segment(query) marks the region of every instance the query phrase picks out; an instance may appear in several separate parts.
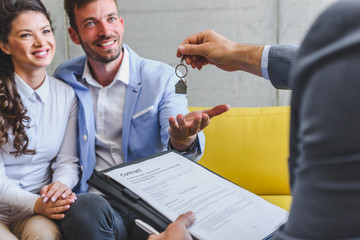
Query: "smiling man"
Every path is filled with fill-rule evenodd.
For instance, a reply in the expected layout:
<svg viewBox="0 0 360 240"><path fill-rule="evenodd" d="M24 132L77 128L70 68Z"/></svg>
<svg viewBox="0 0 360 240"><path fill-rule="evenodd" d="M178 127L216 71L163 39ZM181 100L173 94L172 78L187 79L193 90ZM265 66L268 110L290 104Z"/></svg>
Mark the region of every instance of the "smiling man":
<svg viewBox="0 0 360 240"><path fill-rule="evenodd" d="M195 160L199 159L204 149L204 134L200 131L210 123L210 118L228 110L228 105L219 105L210 110L188 113L186 95L175 94L175 85L178 79L173 68L163 63L142 58L135 53L130 47L123 43L124 22L118 13L117 5L115 0L65 0L64 5L70 21L69 35L74 43L81 45L86 55L72 59L59 66L55 73L56 77L64 80L73 87L79 99L79 129L80 157L82 172L78 190L84 194L79 194L76 204L72 205L61 225L64 235L64 239L127 239L133 225L133 215L122 206L97 194L97 191L86 184L94 169L98 171L123 163L151 155L169 149L174 149Z"/></svg>

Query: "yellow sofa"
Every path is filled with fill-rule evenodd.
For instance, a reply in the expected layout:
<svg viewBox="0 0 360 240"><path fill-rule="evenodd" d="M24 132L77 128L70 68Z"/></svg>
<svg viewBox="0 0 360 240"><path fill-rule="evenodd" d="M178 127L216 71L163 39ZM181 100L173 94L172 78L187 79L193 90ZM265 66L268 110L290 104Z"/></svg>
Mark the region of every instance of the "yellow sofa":
<svg viewBox="0 0 360 240"><path fill-rule="evenodd" d="M216 117L211 120L211 124L204 131L206 138L205 152L199 163L240 186L262 197L266 200L286 210L289 210L291 202L287 161L288 154L289 140L290 107L286 106L284 107L244 108L231 108L228 112ZM189 111L199 110L204 108L191 107Z"/></svg>

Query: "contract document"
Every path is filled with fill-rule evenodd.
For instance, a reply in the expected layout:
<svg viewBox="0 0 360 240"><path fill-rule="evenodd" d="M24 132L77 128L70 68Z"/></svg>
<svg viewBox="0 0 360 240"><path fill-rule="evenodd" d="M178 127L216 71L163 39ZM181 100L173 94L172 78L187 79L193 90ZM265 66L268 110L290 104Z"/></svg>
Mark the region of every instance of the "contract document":
<svg viewBox="0 0 360 240"><path fill-rule="evenodd" d="M170 220L174 221L179 215L188 211L194 212L196 219L194 223L189 229L190 233L198 239L211 240L237 240L241 239L252 240L258 240L265 239L287 220L288 212L264 200L260 197L215 174L207 169L176 153L170 152L150 159L116 169L103 173L130 190Z"/></svg>

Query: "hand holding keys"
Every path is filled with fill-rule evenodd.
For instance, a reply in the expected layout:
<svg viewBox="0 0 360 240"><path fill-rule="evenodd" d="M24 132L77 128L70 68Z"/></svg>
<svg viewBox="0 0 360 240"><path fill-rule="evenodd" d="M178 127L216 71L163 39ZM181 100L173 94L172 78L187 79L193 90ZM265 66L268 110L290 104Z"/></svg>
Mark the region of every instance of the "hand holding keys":
<svg viewBox="0 0 360 240"><path fill-rule="evenodd" d="M187 86L186 82L183 78L187 77L188 71L187 67L183 64L184 59L184 55L181 59L180 64L177 65L175 69L175 73L177 77L181 78L180 79L175 86L175 93L178 94L186 94L187 92ZM185 68L186 72L184 75L179 75L178 72L182 73L179 71L178 70L179 67L181 67Z"/></svg>

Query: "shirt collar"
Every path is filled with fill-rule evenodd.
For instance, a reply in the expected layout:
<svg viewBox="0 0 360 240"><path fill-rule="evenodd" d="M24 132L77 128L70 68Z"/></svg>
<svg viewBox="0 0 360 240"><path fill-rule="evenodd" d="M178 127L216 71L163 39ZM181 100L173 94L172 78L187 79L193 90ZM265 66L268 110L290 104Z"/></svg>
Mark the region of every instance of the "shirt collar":
<svg viewBox="0 0 360 240"><path fill-rule="evenodd" d="M17 90L19 94L24 101L29 99L33 94L36 94L43 103L45 103L48 97L50 91L50 87L49 82L48 75L46 74L44 82L35 90L33 89L28 85L15 73L15 81L17 88Z"/></svg>
<svg viewBox="0 0 360 240"><path fill-rule="evenodd" d="M114 81L120 81L127 85L129 84L129 69L130 71L129 62L129 55L128 51L124 46L123 51L123 58L119 69L114 79ZM101 87L101 85L92 77L90 69L88 62L88 60L86 60L82 77L87 83L92 85L94 86Z"/></svg>

